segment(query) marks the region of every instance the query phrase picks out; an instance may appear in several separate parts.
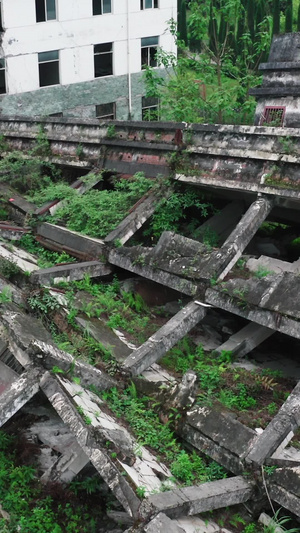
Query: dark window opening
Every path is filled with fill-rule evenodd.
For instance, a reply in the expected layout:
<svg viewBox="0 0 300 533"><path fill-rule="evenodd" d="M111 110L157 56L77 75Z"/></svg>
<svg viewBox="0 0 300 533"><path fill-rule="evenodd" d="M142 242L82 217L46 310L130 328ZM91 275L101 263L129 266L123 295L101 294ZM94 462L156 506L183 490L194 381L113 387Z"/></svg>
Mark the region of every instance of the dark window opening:
<svg viewBox="0 0 300 533"><path fill-rule="evenodd" d="M140 0L140 6L141 10L154 8L158 8L158 0Z"/></svg>
<svg viewBox="0 0 300 533"><path fill-rule="evenodd" d="M58 113L54 113L47 115L50 117L63 117L63 113L61 112L56 112Z"/></svg>
<svg viewBox="0 0 300 533"><path fill-rule="evenodd" d="M56 85L60 83L59 78L59 62L58 51L51 51L38 54L39 70L39 81L40 87L48 86L52 85Z"/></svg>
<svg viewBox="0 0 300 533"><path fill-rule="evenodd" d="M0 94L5 94L6 92L6 84L5 65L5 59L0 59Z"/></svg>
<svg viewBox="0 0 300 533"><path fill-rule="evenodd" d="M51 20L56 20L56 0L35 0L36 6L36 21L39 22L43 22Z"/></svg>
<svg viewBox="0 0 300 533"><path fill-rule="evenodd" d="M111 102L106 104L96 105L96 118L108 120L112 120L115 119L115 102Z"/></svg>
<svg viewBox="0 0 300 533"><path fill-rule="evenodd" d="M144 70L146 66L155 67L157 66L157 58L156 58L158 43L158 37L149 37L145 38L141 38L141 65Z"/></svg>
<svg viewBox="0 0 300 533"><path fill-rule="evenodd" d="M155 121L159 120L159 99L154 97L142 97L142 120L145 121Z"/></svg>
<svg viewBox="0 0 300 533"><path fill-rule="evenodd" d="M3 32L4 31L3 27L2 16L2 1L0 1L0 32Z"/></svg>
<svg viewBox="0 0 300 533"><path fill-rule="evenodd" d="M267 125L277 127L282 127L283 125L285 113L286 108L283 106L266 106L264 109L263 115L260 122L260 125Z"/></svg>
<svg viewBox="0 0 300 533"><path fill-rule="evenodd" d="M104 43L102 44L94 45L94 64L95 78L104 76L113 75L113 47L112 43Z"/></svg>
<svg viewBox="0 0 300 533"><path fill-rule="evenodd" d="M99 15L111 13L111 0L93 0L93 15Z"/></svg>

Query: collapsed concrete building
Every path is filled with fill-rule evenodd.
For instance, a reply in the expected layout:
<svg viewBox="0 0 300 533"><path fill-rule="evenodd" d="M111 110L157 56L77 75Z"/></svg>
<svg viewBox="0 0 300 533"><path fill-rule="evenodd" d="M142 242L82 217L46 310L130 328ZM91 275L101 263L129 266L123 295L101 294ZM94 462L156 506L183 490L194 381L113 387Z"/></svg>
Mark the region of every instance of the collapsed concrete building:
<svg viewBox="0 0 300 533"><path fill-rule="evenodd" d="M299 221L299 199L298 184L300 143L298 130L260 127L213 126L170 124L115 123L114 139L107 136L108 125L52 119L44 125L55 162L89 169L94 166L129 174L140 168L149 176L173 172L173 179L222 195L227 206L207 222L220 233L220 246L216 248L168 231L163 232L155 247L127 246L128 241L154 212L159 200L157 191L141 199L117 228L103 240L87 237L47 222L38 223L35 231L41 243L53 249L66 250L78 259L78 263L43 269L38 268L32 257L14 246L1 245L1 256L18 264L23 271L30 272L32 286L50 286L58 280L82 279L87 271L91 277L107 276L117 267L185 295L189 302L141 346L133 350L124 344L118 350L121 373L136 380L146 380L157 388L162 382L174 390L175 380L157 365L162 356L205 317L210 308L223 309L248 321L248 325L220 346L243 356L276 331L299 340L298 265L273 259L279 270L262 279L226 278L261 225L271 213L280 220ZM19 306L25 298L18 286L11 286L14 304L2 305L1 321L5 329L1 352L1 427L38 394L42 393L46 402L50 427L62 426L68 442L60 440L61 455L50 462L43 478L70 481L89 461L111 489L129 517L140 523L127 531L195 531L203 525L199 513L240 503L263 510L266 482L270 499L300 517L300 491L299 456L288 445L299 425L299 384L293 391L266 429L259 434L222 412L194 405L183 414L180 426L180 436L193 449L203 452L225 467L232 477L187 488L172 486L170 472L146 448L138 453L134 437L103 409L103 402L87 388L94 383L99 390L117 385L113 377L55 348L50 335ZM11 147L25 149L32 145L40 122L27 119L1 119L0 129ZM10 205L16 220L22 220L34 207L16 193ZM0 229L4 237L15 242L28 230L20 225L4 224ZM181 406L192 393L193 374L184 386L177 385L176 399ZM278 467L266 481L261 474L262 465L274 465ZM84 146L85 158L80 160L74 156L78 142ZM146 497L141 501L132 487L146 486ZM37 216L54 208L57 201L35 210ZM168 493L151 494L166 482L170 483ZM263 254L255 263L269 264L273 261ZM292 140L292 153L286 153L284 139ZM55 364L64 371L64 375L50 373ZM80 384L74 383L68 373L72 366L73 375L80 378ZM37 427L41 440L48 441L42 429ZM113 447L108 451L104 445L108 440ZM115 451L115 460L111 459L111 449ZM9 282L1 280L2 288ZM115 246L116 238L122 246Z"/></svg>
<svg viewBox="0 0 300 533"><path fill-rule="evenodd" d="M46 286L59 306L62 317L66 312L66 299L53 286L60 281L81 280L87 272L91 278L102 279L120 270L161 290L168 289L185 303L139 347L114 334L113 345L117 376L96 368L57 348L50 334L28 310L24 290L1 276L1 291L9 286L12 302L1 304L0 387L0 428L20 412L33 412L45 418L30 429L47 447L43 480L59 480L66 484L91 463L124 510L114 514L129 532L186 532L207 531L207 524L199 514L242 503L255 517L266 508L279 505L300 519L300 454L291 442L300 424L299 407L300 390L297 384L264 430L255 430L242 423L229 411L195 403L196 374L190 370L179 380L160 366L159 361L177 342L214 312L225 312L245 325L215 346L217 354L227 351L242 359L276 332L299 343L299 259L284 261L273 243L255 240L258 229L267 220L293 225L296 232L300 221L299 179L300 171L300 134L297 128L282 128L265 119L265 126L228 126L125 122L103 123L56 118L46 120L1 117L0 131L10 149L31 150L42 127L49 144L48 158L58 165L84 173L93 172L93 181L76 180L71 186L81 194L97 185L97 170L129 176L140 170L155 181L158 176L169 176L168 184L141 197L120 224L102 239L89 237L42 219L44 214L53 214L60 204L58 199L38 208L4 184L12 221L0 225L0 236L11 244L0 244L0 259L15 263L26 276L33 291ZM188 448L211 458L227 470L228 478L186 487L178 486L166 465L146 448L140 446L130 429L108 412L106 402L89 389L92 384L99 391L122 386L130 378L139 390L166 390L164 401L165 414L172 408L180 409L180 422L173 429ZM130 241L155 212L161 199L173 194L174 183L186 184L220 199L223 207L202 224L200 234L208 229L218 234L218 246L208 246L203 240L164 230L155 246L135 245ZM277 104L264 98L294 97L294 82L281 90L272 88L286 68L297 74L297 47L299 33L292 36L293 63L287 61L284 46L279 57L273 45L269 63L262 67L266 72L265 85L254 93L259 99L256 122L260 122L265 106ZM45 248L70 253L78 262L40 269L34 256L17 247L18 241L30 229L26 224L29 217L35 220L34 235ZM78 328L88 328L91 335L105 344L107 334L86 316L75 318ZM235 267L246 250L250 250L245 260L250 273L261 267L268 269L265 277L241 276ZM296 125L296 111L285 110L280 125ZM218 533L220 526L211 522L208 530ZM274 468L266 478L263 472L266 466ZM284 43L288 36L278 36L276 42ZM145 490L142 498L137 489L142 486Z"/></svg>

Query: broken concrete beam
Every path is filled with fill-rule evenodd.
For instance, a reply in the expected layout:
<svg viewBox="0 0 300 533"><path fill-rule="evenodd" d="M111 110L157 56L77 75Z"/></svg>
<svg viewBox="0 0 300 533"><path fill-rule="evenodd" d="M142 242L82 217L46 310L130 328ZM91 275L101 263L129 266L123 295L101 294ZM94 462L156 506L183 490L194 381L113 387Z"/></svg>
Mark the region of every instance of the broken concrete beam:
<svg viewBox="0 0 300 533"><path fill-rule="evenodd" d="M123 269L134 273L163 285L164 285L189 296L195 296L198 291L198 285L188 280L169 273L162 270L158 270L156 265L147 265L147 259L142 251L136 258L131 257L132 253L132 248L128 249L124 247L124 248L115 249L110 251L108 261L110 263Z"/></svg>
<svg viewBox="0 0 300 533"><path fill-rule="evenodd" d="M78 443L86 454L93 465L112 491L126 511L132 516L136 516L139 508L140 502L130 485L122 475L121 471L117 468L117 464L109 456L109 451L101 448L95 439L92 435L88 425L83 421L81 416L64 391L58 381L47 372L41 381L40 386L43 391L58 414L71 431L75 436Z"/></svg>
<svg viewBox="0 0 300 533"><path fill-rule="evenodd" d="M272 257L262 255L258 258L252 257L248 259L245 266L253 273L259 272L260 269L266 272L266 275L279 274L283 272L291 272L295 274L300 274L300 261L299 259L293 263L285 261Z"/></svg>
<svg viewBox="0 0 300 533"><path fill-rule="evenodd" d="M83 387L95 386L98 390L104 390L118 385L115 379L102 371L78 359L76 359L70 354L59 349L51 344L34 338L28 348L27 352L32 360L43 366L46 370L52 370L54 366L56 366L61 369L64 373L80 379L80 382Z"/></svg>
<svg viewBox="0 0 300 533"><path fill-rule="evenodd" d="M113 243L116 241L123 245L132 237L137 230L141 228L144 223L153 215L159 202L164 198L170 195L171 191L170 190L164 194L160 190L160 196L156 193L147 194L137 202L130 211L128 215L122 221L114 230L110 232L104 240L107 243Z"/></svg>
<svg viewBox="0 0 300 533"><path fill-rule="evenodd" d="M19 309L14 311L10 310L5 310L1 317L2 322L9 332L9 342L12 347L12 351L19 362L23 366L30 364L30 359L27 351L33 339L41 341L51 345L52 344L52 339L50 334L43 325L40 320L19 311Z"/></svg>
<svg viewBox="0 0 300 533"><path fill-rule="evenodd" d="M82 235L78 233L59 226L48 223L43 223L37 226L36 235L52 243L55 243L72 256L72 250L77 258L78 255L87 259L85 260L97 260L103 255L104 249L104 243L102 240ZM46 242L43 243L46 247Z"/></svg>
<svg viewBox="0 0 300 533"><path fill-rule="evenodd" d="M23 291L13 284L11 283L7 280L0 277L0 291L6 293L6 294L11 296L11 300L16 304L26 307L26 298Z"/></svg>
<svg viewBox="0 0 300 533"><path fill-rule="evenodd" d="M0 428L33 397L38 392L40 381L43 375L43 371L39 368L30 368L15 381L11 383L10 388L5 390L0 397Z"/></svg>
<svg viewBox="0 0 300 533"><path fill-rule="evenodd" d="M190 302L161 328L153 335L139 348L132 353L123 363L123 368L132 375L136 375L140 374L158 360L180 340L185 335L201 320L205 317L206 311L204 307L194 302Z"/></svg>
<svg viewBox="0 0 300 533"><path fill-rule="evenodd" d="M201 407L199 406L188 412L184 423L180 428L180 436L198 450L204 453L223 466L229 471L238 475L244 473L244 468L243 459L247 454L250 445L257 437L256 432L242 424L228 413L219 412L208 407ZM234 440L231 435L235 436Z"/></svg>
<svg viewBox="0 0 300 533"><path fill-rule="evenodd" d="M128 345L124 343L116 333L116 329L115 331L108 327L105 322L100 319L93 319L83 318L78 316L74 318L76 323L83 331L87 331L89 335L97 341L101 343L107 350L111 352L112 356L119 362L123 362L126 357L131 353L132 349Z"/></svg>
<svg viewBox="0 0 300 533"><path fill-rule="evenodd" d="M58 283L61 281L66 281L66 282L83 279L85 275L89 275L92 278L106 276L112 274L112 268L104 263L97 261L90 261L79 263L62 265L44 269L40 269L34 272L31 276L32 283L43 285L50 285Z"/></svg>
<svg viewBox="0 0 300 533"><path fill-rule="evenodd" d="M235 201L228 204L222 209L202 224L196 231L198 236L200 237L196 239L204 243L211 235L216 236L218 240L218 244L222 244L229 236L239 221L244 211L244 203L241 201Z"/></svg>
<svg viewBox="0 0 300 533"><path fill-rule="evenodd" d="M263 432L254 443L249 453L246 457L246 463L253 463L256 465L262 465L265 459L272 456L279 448L284 441L285 447L293 436L295 430L300 426L300 381L293 390L278 412Z"/></svg>
<svg viewBox="0 0 300 533"><path fill-rule="evenodd" d="M224 343L215 350L217 352L221 354L222 351L229 351L233 353L231 354L240 358L246 355L268 338L274 333L274 330L264 327L254 323L250 323L238 332L233 335Z"/></svg>
<svg viewBox="0 0 300 533"><path fill-rule="evenodd" d="M0 395L11 386L12 383L18 378L18 374L17 374L1 360L0 361Z"/></svg>
<svg viewBox="0 0 300 533"><path fill-rule="evenodd" d="M246 280L242 280L244 283L240 293L240 297L233 298L231 294L227 294L227 283L222 287L216 286L212 288L208 288L205 293L205 299L206 303L234 314L242 317L248 320L277 331L279 331L290 336L300 339L299 320L290 318L278 312L272 311L258 307L259 299L256 305L251 301L248 301L247 287ZM297 292L293 295L296 297L298 293Z"/></svg>
<svg viewBox="0 0 300 533"><path fill-rule="evenodd" d="M259 522L268 528L268 531L271 531L275 533L285 533L285 531L287 531L279 526L277 521L273 519L265 513L261 513L261 514L258 519L258 523Z"/></svg>
<svg viewBox="0 0 300 533"><path fill-rule="evenodd" d="M34 270L38 270L37 261L35 257L27 252L10 244L9 245L2 244L0 247L0 261L1 258L14 264L23 272L33 272Z"/></svg>
<svg viewBox="0 0 300 533"><path fill-rule="evenodd" d="M2 239L17 241L21 239L24 235L30 231L26 229L14 226L10 224L3 223L1 224L0 225L0 235Z"/></svg>
<svg viewBox="0 0 300 533"><path fill-rule="evenodd" d="M203 271L203 276L209 280L213 275L220 280L224 279L224 278L241 256L246 247L249 243L262 223L266 218L272 209L274 201L266 197L261 197L252 203L235 228L218 251L213 254Z"/></svg>
<svg viewBox="0 0 300 533"><path fill-rule="evenodd" d="M300 466L296 466L291 468L277 469L275 471L267 480L267 484L269 492L270 498L281 506L290 511L297 516L300 517Z"/></svg>
<svg viewBox="0 0 300 533"><path fill-rule="evenodd" d="M149 524L148 524L143 528L143 532L148 533L184 533L183 529L175 524L174 521L169 518L163 513L159 513L156 517L151 520Z"/></svg>
<svg viewBox="0 0 300 533"><path fill-rule="evenodd" d="M237 477L204 483L200 485L177 489L160 494L155 494L150 496L141 504L140 513L145 518L154 514L162 512L166 514L169 518L177 518L183 515L194 515L199 513L230 506L245 502L251 498L254 492L254 486L242 477Z"/></svg>

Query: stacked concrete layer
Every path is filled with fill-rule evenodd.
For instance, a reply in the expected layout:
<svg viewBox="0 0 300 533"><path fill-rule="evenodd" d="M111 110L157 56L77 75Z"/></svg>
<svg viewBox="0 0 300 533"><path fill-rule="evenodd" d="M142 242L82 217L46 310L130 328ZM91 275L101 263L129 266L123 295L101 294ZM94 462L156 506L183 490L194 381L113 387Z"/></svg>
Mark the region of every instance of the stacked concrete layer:
<svg viewBox="0 0 300 533"><path fill-rule="evenodd" d="M235 279L221 284L222 285L207 289L205 295L206 302L240 316L261 325L300 339L299 325L300 309L297 295L299 288L299 278L291 273L286 272L274 276L270 275L262 279L253 278L248 280L242 279Z"/></svg>
<svg viewBox="0 0 300 533"><path fill-rule="evenodd" d="M265 127L185 124L181 123L109 122L100 124L96 121L75 121L71 119L49 119L45 122L28 118L3 118L0 122L0 130L7 138L13 148L27 150L33 143L41 122L49 139L53 156L68 160L79 166L98 164L101 160L101 167L123 173L132 174L138 171L143 171L149 176L166 175L171 170L177 169L178 179L199 185L238 190L243 193L265 192L282 198L297 199L300 153L299 130L289 128L269 128ZM84 161L78 159L76 152L79 143L83 146Z"/></svg>

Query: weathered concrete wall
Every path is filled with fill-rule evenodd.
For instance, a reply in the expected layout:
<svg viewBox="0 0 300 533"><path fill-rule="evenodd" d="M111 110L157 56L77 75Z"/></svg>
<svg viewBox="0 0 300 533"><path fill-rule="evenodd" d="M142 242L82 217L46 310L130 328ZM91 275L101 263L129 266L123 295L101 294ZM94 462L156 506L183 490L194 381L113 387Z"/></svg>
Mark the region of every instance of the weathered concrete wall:
<svg viewBox="0 0 300 533"><path fill-rule="evenodd" d="M91 119L96 118L96 105L114 102L116 102L116 120L128 120L129 116L128 103L128 79L127 75L121 75L94 79L90 81L84 81L67 85L61 85L46 87L36 90L28 91L21 93L9 94L0 96L0 113L4 115L35 116L46 116L53 113L58 113L62 112L65 117L77 117ZM141 72L132 74L132 108L133 110L131 118L134 120L141 120L142 116L142 96L145 92L145 90Z"/></svg>

